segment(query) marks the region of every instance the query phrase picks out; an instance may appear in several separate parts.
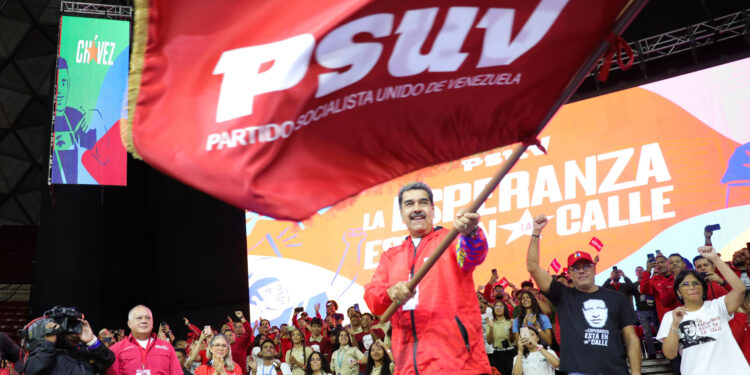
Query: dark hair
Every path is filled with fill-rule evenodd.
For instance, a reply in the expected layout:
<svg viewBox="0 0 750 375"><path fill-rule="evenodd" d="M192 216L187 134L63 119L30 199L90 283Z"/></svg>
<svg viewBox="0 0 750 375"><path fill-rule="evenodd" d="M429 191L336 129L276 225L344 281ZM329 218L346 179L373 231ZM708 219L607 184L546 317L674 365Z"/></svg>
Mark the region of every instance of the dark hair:
<svg viewBox="0 0 750 375"><path fill-rule="evenodd" d="M390 368L391 360L388 354L385 349L381 347L383 350L383 356L382 363L380 369L380 375L391 375ZM371 374L375 364L374 358L373 360L372 356L372 346L368 353L367 364L365 374Z"/></svg>
<svg viewBox="0 0 750 375"><path fill-rule="evenodd" d="M398 193L398 199L399 207L401 207L403 202L403 195L406 191L415 190L423 190L427 192L428 197L431 204L434 204L432 191L429 186L422 182L414 182L403 186Z"/></svg>
<svg viewBox="0 0 750 375"><path fill-rule="evenodd" d="M695 268L695 263L698 261L696 260L705 259L711 264L713 264L713 263L710 259L706 258L701 255L698 255L694 257L692 263L693 261L693 265Z"/></svg>
<svg viewBox="0 0 750 375"><path fill-rule="evenodd" d="M310 323L311 327L313 325L317 325L322 326L322 320L320 318L316 317L314 318L312 318Z"/></svg>
<svg viewBox="0 0 750 375"><path fill-rule="evenodd" d="M525 308L521 303L521 298L524 293L530 296L531 302L531 313L537 316L537 320L540 321L539 317L542 315L538 302L534 295L529 291L522 290L518 293L518 297L517 297L519 305L522 309L520 314L517 319L518 319L518 327L520 328L525 318L528 313Z"/></svg>
<svg viewBox="0 0 750 375"><path fill-rule="evenodd" d="M259 347L262 349L265 344L267 343L271 343L275 351L275 344L273 340L269 339L266 339L262 341Z"/></svg>
<svg viewBox="0 0 750 375"><path fill-rule="evenodd" d="M707 298L707 294L708 288L706 281L700 273L694 270L682 270L675 278L674 286L673 286L675 294L680 302L680 303L684 305L684 301L682 297L678 294L679 286L684 280L688 275L692 275L701 283L703 291L702 297L704 302Z"/></svg>
<svg viewBox="0 0 750 375"><path fill-rule="evenodd" d="M495 311L495 307L499 302L503 307L503 315L505 319L510 320L510 316L507 305L506 305L501 301L499 300L495 302L492 307L492 312L493 320L496 319Z"/></svg>
<svg viewBox="0 0 750 375"><path fill-rule="evenodd" d="M533 288L534 286L533 282L526 280L528 281L524 281L521 283L521 287L522 289L527 286Z"/></svg>
<svg viewBox="0 0 750 375"><path fill-rule="evenodd" d="M319 352L317 352L313 351L309 357L307 357L306 365L305 370L305 375L311 375L314 373L313 372L310 365L312 357L316 355L320 357L321 363L321 372L325 374L331 373L328 362L324 356Z"/></svg>
<svg viewBox="0 0 750 375"><path fill-rule="evenodd" d="M336 339L336 342L331 344L331 353L334 352L340 348L340 344L338 338L339 333L343 330L341 330L337 328L336 329L330 330L329 329L327 333L329 337L333 335Z"/></svg>
<svg viewBox="0 0 750 375"><path fill-rule="evenodd" d="M374 320L375 319L373 315L370 313L366 312L360 315L365 316L365 315L369 316L371 320Z"/></svg>
<svg viewBox="0 0 750 375"><path fill-rule="evenodd" d="M546 342L541 336L538 330L532 326L531 326L526 327L531 331L533 331L537 336L538 340L538 344L539 344L546 348L548 345ZM524 345L523 348L523 353L522 353L524 357L527 357L529 353L528 348L527 349ZM520 336L519 339L520 341Z"/></svg>
<svg viewBox="0 0 750 375"><path fill-rule="evenodd" d="M174 348L175 352L179 352L183 354L183 355L187 355L186 352L186 350L182 348Z"/></svg>

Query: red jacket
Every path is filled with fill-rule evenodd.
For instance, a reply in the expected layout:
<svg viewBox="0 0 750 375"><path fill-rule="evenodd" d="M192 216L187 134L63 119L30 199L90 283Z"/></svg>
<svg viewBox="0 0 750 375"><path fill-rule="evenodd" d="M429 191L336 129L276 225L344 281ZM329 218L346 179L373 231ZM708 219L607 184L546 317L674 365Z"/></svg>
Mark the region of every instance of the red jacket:
<svg viewBox="0 0 750 375"><path fill-rule="evenodd" d="M421 281L418 288L418 304L414 310L404 311L401 307L392 317L392 343L396 366L395 375L410 374L449 374L453 375L490 373L490 367L483 340L482 322L472 276L474 267L483 261L487 250L487 243L481 229L477 229L476 238L460 237L451 244ZM370 283L366 284L364 298L373 314L381 315L392 302L385 290L397 282L409 280L410 272L416 272L435 249L440 241L448 234L448 230L439 228L423 237L416 250L409 236L401 245L392 248L382 254L378 267Z"/></svg>
<svg viewBox="0 0 750 375"><path fill-rule="evenodd" d="M232 357L233 361L239 365L241 370L243 374L247 374L246 367L246 363L247 351L252 343L253 337L252 333L252 328L249 323L246 321L241 323L245 331L243 335L236 337L235 342L231 345L231 349Z"/></svg>
<svg viewBox="0 0 750 375"><path fill-rule="evenodd" d="M748 363L750 363L750 332L747 331L750 330L750 326L747 322L747 316L745 313L735 312L734 316L729 322L730 327L734 336Z"/></svg>
<svg viewBox="0 0 750 375"><path fill-rule="evenodd" d="M156 334L152 334L149 344L145 350L145 361L144 363L143 349L131 334L126 338L110 347L110 349L115 355L115 361L105 374L110 375L133 375L138 370L142 368L149 369L151 375L183 375L183 371L172 346L167 342L156 338Z"/></svg>
<svg viewBox="0 0 750 375"><path fill-rule="evenodd" d="M643 294L654 296L659 321L661 321L664 314L669 311L673 310L681 305L675 294L673 289L674 285L674 279L672 275L667 278L662 275L657 273L652 277L649 272L643 272L640 281L640 292Z"/></svg>

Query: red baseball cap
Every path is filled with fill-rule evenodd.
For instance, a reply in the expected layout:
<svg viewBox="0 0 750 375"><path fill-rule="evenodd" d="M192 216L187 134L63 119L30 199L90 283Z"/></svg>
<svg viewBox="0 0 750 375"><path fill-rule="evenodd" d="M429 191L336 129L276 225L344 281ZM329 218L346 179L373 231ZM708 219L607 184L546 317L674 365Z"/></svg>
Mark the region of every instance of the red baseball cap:
<svg viewBox="0 0 750 375"><path fill-rule="evenodd" d="M586 260L592 263L593 263L593 259L592 259L591 255L586 252L581 251L577 251L571 254L570 254L567 261L568 267L569 268L574 264L582 260Z"/></svg>

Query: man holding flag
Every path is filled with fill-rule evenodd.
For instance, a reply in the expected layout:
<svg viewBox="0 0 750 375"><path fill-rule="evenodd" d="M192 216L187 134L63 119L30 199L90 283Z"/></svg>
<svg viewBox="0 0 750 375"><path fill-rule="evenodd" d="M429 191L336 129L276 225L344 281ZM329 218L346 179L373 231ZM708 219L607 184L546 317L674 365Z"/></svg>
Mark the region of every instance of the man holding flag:
<svg viewBox="0 0 750 375"><path fill-rule="evenodd" d="M422 265L449 231L441 227L433 227L434 207L432 191L425 183L417 182L401 187L398 197L402 220L410 232L403 243L390 249L382 255L372 281L365 286L365 300L373 313L380 315L394 302L401 306L391 318L393 332L392 339L393 354L396 362L395 374L431 374L440 373L461 374L490 374L490 365L485 351L478 302L474 289L472 273L475 268L484 261L488 248L486 238L478 226L479 214L459 212L453 224L461 234L441 256L412 294L406 283Z"/></svg>

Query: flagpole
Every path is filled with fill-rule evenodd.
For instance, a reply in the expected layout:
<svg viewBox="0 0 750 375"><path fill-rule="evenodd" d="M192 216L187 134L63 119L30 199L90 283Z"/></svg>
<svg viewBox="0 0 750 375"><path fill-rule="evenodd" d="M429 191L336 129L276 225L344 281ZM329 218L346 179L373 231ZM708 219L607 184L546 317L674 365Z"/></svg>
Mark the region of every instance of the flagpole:
<svg viewBox="0 0 750 375"><path fill-rule="evenodd" d="M523 154L529 145L522 143L515 147L511 155L503 164L468 208L466 212L476 212L486 200L499 184L502 179L510 170ZM430 255L426 262L422 265L407 284L409 290L413 292L418 284L443 253L456 238L460 232L454 226L438 245L434 252ZM381 315L380 320L382 322L388 321L399 306L392 302L384 314Z"/></svg>

